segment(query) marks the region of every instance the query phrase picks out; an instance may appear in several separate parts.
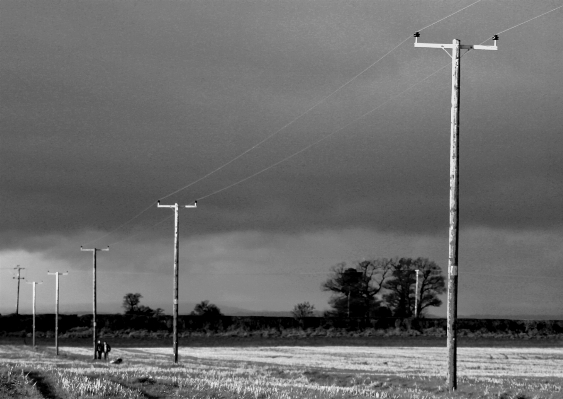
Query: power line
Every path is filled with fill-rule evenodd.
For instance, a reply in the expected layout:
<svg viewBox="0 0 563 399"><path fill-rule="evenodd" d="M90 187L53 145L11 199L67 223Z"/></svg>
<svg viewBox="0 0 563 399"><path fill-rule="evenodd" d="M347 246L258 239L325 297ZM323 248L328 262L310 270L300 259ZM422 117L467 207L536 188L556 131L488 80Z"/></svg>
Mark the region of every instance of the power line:
<svg viewBox="0 0 563 399"><path fill-rule="evenodd" d="M410 35L380 58L374 62L329 94L323 98L297 117L282 127L259 142L224 164L200 178L177 190L169 194L165 195L162 199L166 198L183 190L201 181L224 168L259 146L269 140L304 116L334 95L335 94L348 85L398 48L410 38Z"/></svg>
<svg viewBox="0 0 563 399"><path fill-rule="evenodd" d="M327 135L307 146L287 157L249 176L218 190L199 198L198 200L202 200L216 194L229 189L267 171L268 170L290 159L316 145L330 137L336 134L357 121L365 117L411 89L421 83L428 79L446 67L450 65L450 62L433 73L394 96L377 107L369 111L337 130ZM506 29L498 33L497 35L515 28L556 10L563 7L563 5L551 10ZM479 2L479 1L475 2L464 8L464 9ZM481 43L482 44L491 39L489 38ZM433 25L433 23L424 28L425 29ZM454 15L462 9L450 15Z"/></svg>
<svg viewBox="0 0 563 399"><path fill-rule="evenodd" d="M561 8L563 8L563 4L549 11L543 13L527 20L517 24L513 26L501 31L496 34L497 36L508 31L525 24L536 19L548 14ZM492 40L489 38L484 41L480 43L481 45L490 40Z"/></svg>
<svg viewBox="0 0 563 399"><path fill-rule="evenodd" d="M343 130L349 126L369 115L387 104L416 86L422 83L439 72L446 67L450 65L450 63L448 63L416 83L410 86L406 89L395 95L390 98L376 107L356 118L337 130L321 138L287 157L247 177L204 196L198 198L198 201L209 197L231 188L267 171L268 170L302 153Z"/></svg>
<svg viewBox="0 0 563 399"><path fill-rule="evenodd" d="M561 8L563 8L563 5L561 5L549 11L543 13L530 19L518 24L504 30L497 33L497 35L499 35L503 33L513 29L531 21L541 17L548 14Z"/></svg>
<svg viewBox="0 0 563 399"><path fill-rule="evenodd" d="M461 9L441 19L421 29L416 30L419 32L420 32L442 21L464 10L482 1L483 0L478 0Z"/></svg>
<svg viewBox="0 0 563 399"><path fill-rule="evenodd" d="M287 124L261 141L231 160L200 178L181 188L161 198L165 198L181 191L201 181L222 169L256 148L294 123L348 85L402 45L411 37L409 36L373 63L329 94L320 100L311 107ZM244 182L286 161L316 145L361 119L370 114L410 89L426 80L447 66L449 63L432 74L383 103L379 106L364 114L338 130L322 138L291 155L247 177L218 190L199 198L200 200L219 193ZM137 218L153 207L156 201L152 203L134 216L109 232L88 243L96 242L112 234ZM563 8L563 4L553 9L531 18L499 32L497 34L503 33L525 24L559 9ZM437 21L418 30L419 32L428 28L482 1L478 0L444 17ZM113 244L121 242L134 237L142 233L139 233L114 242ZM165 221L165 219L148 228L149 229ZM484 44L489 38L480 44Z"/></svg>
<svg viewBox="0 0 563 399"><path fill-rule="evenodd" d="M86 243L85 245L89 244L94 243L110 235L121 228L122 227L128 224L150 209L152 209L156 201L153 201L149 206L145 208L134 216L114 229L99 237L93 240Z"/></svg>
<svg viewBox="0 0 563 399"><path fill-rule="evenodd" d="M461 274L466 275L486 276L497 277L507 278L505 277L516 278L537 278L544 279L559 280L563 280L563 277L547 276L535 275L522 275L509 273L503 274L478 273L465 272L463 271L459 273Z"/></svg>
<svg viewBox="0 0 563 399"><path fill-rule="evenodd" d="M233 158L210 172L186 185L170 193L159 198L164 199L188 188L207 178L226 167L258 147L278 134L293 124L323 103L327 101L328 99L347 86L382 60L410 39L410 35L366 68L324 97L298 116L268 136ZM122 227L128 224L153 207L156 201L153 201L150 205L134 216L114 229L89 243L94 243L118 230Z"/></svg>
<svg viewBox="0 0 563 399"><path fill-rule="evenodd" d="M111 243L108 245L114 245L133 238L138 236L159 225L171 218L173 217L173 215L169 215L158 222L149 227L144 228L144 229L136 234L132 235Z"/></svg>
<svg viewBox="0 0 563 399"><path fill-rule="evenodd" d="M410 39L410 35L398 44L363 70L358 73L336 89L318 101L312 106L288 123L240 154L205 175L178 189L164 196L162 196L158 199L164 199L188 188L212 175L234 162L272 138L303 117L341 90L347 86L374 66ZM96 242L112 234L116 231L128 224L153 207L156 202L156 200L137 214L109 232L87 243L88 244ZM483 0L478 0L462 8L437 21L418 30L419 32L432 26L478 3Z"/></svg>
<svg viewBox="0 0 563 399"><path fill-rule="evenodd" d="M332 272L328 270L324 272L319 271L317 272L198 272L186 271L185 274L193 276L234 276L238 275L245 276L251 275L262 276L307 276L326 275ZM509 273L503 274L479 273L466 272L460 269L460 275L482 276L519 278L534 278L556 280L558 281L563 280L563 277L535 275L525 275ZM108 270L103 272L106 274L140 274L163 275L162 272L152 271L124 271ZM86 270L74 270L73 268L72 273L90 273Z"/></svg>
<svg viewBox="0 0 563 399"><path fill-rule="evenodd" d="M381 57L372 63L329 94L324 97L298 116L282 127L259 142L224 164L200 178L177 190L161 198L162 199L177 193L201 181L229 165L251 151L258 147L262 144L275 136L319 106L335 94L347 86L374 66L410 39L410 35L407 37ZM419 32L432 26L482 1L483 0L478 0L473 3L423 28L418 30Z"/></svg>

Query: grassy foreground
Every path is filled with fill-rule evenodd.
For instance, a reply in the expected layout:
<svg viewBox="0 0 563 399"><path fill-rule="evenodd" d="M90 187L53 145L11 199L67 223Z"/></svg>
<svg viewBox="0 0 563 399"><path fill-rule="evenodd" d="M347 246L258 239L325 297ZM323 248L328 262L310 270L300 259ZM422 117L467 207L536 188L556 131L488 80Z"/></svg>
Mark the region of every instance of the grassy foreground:
<svg viewBox="0 0 563 399"><path fill-rule="evenodd" d="M459 348L458 373L459 390L453 394L447 392L444 375L446 360L445 348L435 347L292 346L214 347L200 347L180 348L180 365L171 364L171 348L118 348L112 351L112 358L122 358L124 363L118 365L92 360L90 347L61 347L61 356L55 357L53 348L40 348L36 351L26 346L0 345L0 398L41 398L58 399L81 398L194 398L201 399L336 398L450 398L563 399L563 348L476 348Z"/></svg>

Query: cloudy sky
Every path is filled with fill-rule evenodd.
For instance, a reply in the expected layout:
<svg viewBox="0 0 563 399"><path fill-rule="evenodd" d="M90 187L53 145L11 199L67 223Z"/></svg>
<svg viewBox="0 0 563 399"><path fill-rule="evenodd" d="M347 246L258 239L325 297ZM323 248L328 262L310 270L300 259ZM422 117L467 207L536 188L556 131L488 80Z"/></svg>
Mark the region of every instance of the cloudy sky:
<svg viewBox="0 0 563 399"><path fill-rule="evenodd" d="M447 267L450 98L450 58L442 50L414 48L411 34L421 29L423 42L479 44L500 31L499 51L471 51L462 58L460 204L460 315L563 315L563 211L563 161L560 155L563 144L563 43L561 39L563 7L523 24L519 24L563 5L560 1L473 0L299 1L3 1L0 5L1 130L0 313L14 312L17 286L12 268L20 264L25 281L44 281L38 289L38 312L54 312L55 279L47 271L70 271L61 281L61 312L91 309L92 256L79 248L111 247L98 255L99 311L118 312L124 293L141 292L143 304L172 311L173 211L155 207L158 198L165 204L198 202L198 208L180 211L180 313L192 311L189 305L206 299L223 307L284 311L305 300L324 310L330 296L319 289L332 265L374 257L426 257ZM31 313L31 285L21 285L20 313Z"/></svg>

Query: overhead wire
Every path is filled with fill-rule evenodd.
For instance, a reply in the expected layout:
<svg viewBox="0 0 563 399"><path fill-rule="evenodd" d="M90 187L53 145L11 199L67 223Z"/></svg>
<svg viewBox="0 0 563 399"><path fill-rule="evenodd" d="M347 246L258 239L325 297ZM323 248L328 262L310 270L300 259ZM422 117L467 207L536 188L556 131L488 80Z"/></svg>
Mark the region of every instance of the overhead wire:
<svg viewBox="0 0 563 399"><path fill-rule="evenodd" d="M161 198L165 198L177 193L199 182L217 172L235 161L273 137L291 125L347 86L353 81L366 72L406 42L411 37L409 36L367 67L326 96L288 123L261 141L226 163L200 178L185 186ZM397 94L381 104L345 125L339 129L325 136L294 153L271 165L240 180L198 198L203 200L240 184L255 177L280 164L285 162L315 146L379 109L388 103L431 77L449 65L448 63L423 79ZM125 222L120 225L109 232L89 242L90 243L96 242L112 234L137 218L154 206L157 201L153 201L150 205ZM557 10L563 8L563 4L548 11L533 17L501 31L496 34L501 34L516 28L548 14ZM478 0L437 21L417 30L420 32L478 3L483 0ZM118 243L137 236L142 233L136 234L117 241L111 244ZM168 217L147 229L152 228L168 219ZM483 43L491 39L487 38Z"/></svg>
<svg viewBox="0 0 563 399"><path fill-rule="evenodd" d="M164 199L182 191L211 176L234 162L272 138L296 122L343 89L377 64L405 43L411 37L410 35L403 40L382 56L327 95L322 98L295 118L254 145L220 166L210 172L186 185L164 196L159 197L159 199ZM88 244L96 242L114 233L131 222L139 217L153 207L156 202L156 199L148 206L138 213L115 228L101 236L85 244ZM482 1L478 0L418 30L419 32L428 28L455 15L464 10Z"/></svg>
<svg viewBox="0 0 563 399"><path fill-rule="evenodd" d="M145 228L141 231L136 234L129 236L128 236L117 241L113 242L107 245L114 245L121 242L131 239L140 235L144 233L148 230L153 228L170 219L175 215L171 214L161 220L155 224L149 227Z"/></svg>
<svg viewBox="0 0 563 399"><path fill-rule="evenodd" d="M366 117L408 91L422 83L442 70L446 67L450 65L450 63L448 63L416 83L413 84L406 89L395 95L390 98L376 107L356 118L342 127L333 132L326 135L312 143L292 154L247 177L211 193L198 198L199 201L207 198L229 189L265 172L273 168L278 165L287 161L317 145L345 129L356 122Z"/></svg>
<svg viewBox="0 0 563 399"><path fill-rule="evenodd" d="M448 63L423 79L404 90L378 106L350 122L341 128L327 135L287 157L274 163L267 167L223 188L214 191L208 194L198 198L199 201L229 189L255 177L280 164L285 162L303 152L336 134L352 124L374 112L388 103L434 75L450 64ZM503 33L548 14L563 7L562 5L551 10L534 17L497 33L497 35ZM463 10L462 9L442 19L443 20ZM480 0L464 8L464 9L479 2ZM489 38L484 41L481 44L486 42L491 39ZM434 23L424 28L425 29L435 24ZM418 32L422 30L421 28Z"/></svg>
<svg viewBox="0 0 563 399"><path fill-rule="evenodd" d="M474 273L470 272L460 271L460 275L471 275L482 276L499 277L520 278L535 278L546 279L563 280L563 277L560 278L552 276L530 275L523 275L508 273L502 274L480 273Z"/></svg>
<svg viewBox="0 0 563 399"><path fill-rule="evenodd" d="M410 38L410 35L380 58L332 92L320 100L297 117L279 129L231 160L200 178L185 186L161 198L166 198L183 190L203 180L239 159L276 135L300 119L348 85L402 45ZM416 86L422 83L442 70L450 64L449 62L420 81L410 86L381 104L345 125L339 129L327 135L287 157L247 177L216 191L199 198L203 199L219 193L244 182L292 158L336 134L361 119L369 115ZM461 274L519 278L539 278L554 279L550 276L504 274L495 274L463 272ZM92 243L100 240L108 236L134 220L150 209L157 201L153 201L150 205L125 222L109 232L88 243ZM298 273L285 273L281 272L273 273L196 273L189 274L212 274L219 275L223 274L286 275L309 275L326 274L326 272ZM563 4L555 8L506 29L496 33L501 34L523 25L557 10L563 8ZM479 0L425 27L418 30L419 32L432 26L482 1L483 0ZM112 243L112 245L135 237L144 232L144 231ZM153 228L172 217L168 216L149 228ZM110 273L129 273L127 272L107 271ZM484 43L491 39L486 39ZM82 271L74 270L76 272Z"/></svg>
<svg viewBox="0 0 563 399"><path fill-rule="evenodd" d="M221 170L241 158L248 153L257 148L290 126L326 101L331 97L347 86L398 48L410 38L409 36L359 73L324 97L298 116L282 127L241 153L225 163L210 172L186 185L170 193L160 197L159 199L164 199L180 192L200 182ZM154 206L156 199L147 207L128 220L109 232L88 243L96 242L112 234L137 218Z"/></svg>
<svg viewBox="0 0 563 399"><path fill-rule="evenodd" d="M326 275L331 273L331 270L312 272L202 272L198 271L196 272L187 270L185 274L193 276L219 276L223 275L228 276L238 275L245 276L251 275L254 276L305 276ZM500 277L504 278L506 277L520 279L526 278L549 279L558 281L563 280L563 277L535 275L525 275L509 273L498 274L500 273L477 273L460 271L460 274L465 275L477 276ZM162 274L161 272L151 271L128 271L104 270L103 274ZM90 270L72 270L70 271L81 273L90 273Z"/></svg>
<svg viewBox="0 0 563 399"><path fill-rule="evenodd" d="M499 35L516 28L520 26L530 22L536 19L546 15L559 9L563 8L563 5L560 5L560 6L538 15L527 20L517 24L504 30L497 32L496 35ZM490 38L489 38L484 41L479 44L481 45L490 40Z"/></svg>
<svg viewBox="0 0 563 399"><path fill-rule="evenodd" d="M373 67L401 46L412 37L409 35L403 40L382 56L367 67L317 102L312 106L288 123L259 142L224 164L198 179L160 198L163 199L182 191L201 181L234 162L272 138L293 124L333 96ZM437 21L418 30L419 32L432 26L478 3L483 0L478 0Z"/></svg>
<svg viewBox="0 0 563 399"><path fill-rule="evenodd" d="M182 191L192 186L219 171L234 162L272 138L287 128L316 108L330 98L370 69L406 42L411 37L409 36L377 60L343 84L317 102L312 106L288 123L282 127L232 159L200 178L160 198L163 199Z"/></svg>
<svg viewBox="0 0 563 399"><path fill-rule="evenodd" d="M150 205L125 222L103 235L95 239L90 241L85 244L86 245L97 242L98 241L112 234L126 225L130 223L137 218L154 206L156 203L156 201L153 201Z"/></svg>
<svg viewBox="0 0 563 399"><path fill-rule="evenodd" d="M257 148L293 124L323 103L327 101L331 97L347 86L382 60L406 42L411 37L409 36L378 59L353 77L324 97L298 116L271 134L238 155L237 156L208 173L192 182L170 193L160 197L159 199L164 199L180 192L200 182L221 170L239 159L248 153ZM90 242L90 243L98 241L108 236L131 222L150 209L156 203L156 199L150 205L128 220L109 232L100 237Z"/></svg>
<svg viewBox="0 0 563 399"><path fill-rule="evenodd" d="M450 64L448 63L423 79L387 100L383 103L350 122L341 128L325 136L320 139L285 158L247 177L218 190L212 192L199 198L201 200L227 190L271 169L280 164L287 161L303 152L304 152L341 131L352 124L374 112L388 103L434 75ZM403 44L411 37L409 36L392 49L369 66L319 101L299 116L271 135L235 158L227 163L230 164L275 135L305 115L356 79L384 58ZM147 207L128 220L109 232L100 237L90 242L96 242L108 236L134 220L150 209L154 205L156 200ZM499 32L496 34L501 34L523 25L559 9L563 7L562 5L531 18ZM418 30L419 32L432 26L448 18L481 1L479 0L423 28ZM143 233L146 229L153 228L171 217L169 216L148 228L144 229L144 231L114 242L111 245L122 242L135 237ZM169 196L182 190L200 181L228 165L225 164L220 167L187 186L166 196ZM491 39L487 38L483 43Z"/></svg>
<svg viewBox="0 0 563 399"><path fill-rule="evenodd" d="M563 8L563 5L561 5L549 11L545 12L530 19L518 24L499 32L496 33L499 35L513 29L522 25L529 22L548 14L557 10L561 8Z"/></svg>
<svg viewBox="0 0 563 399"><path fill-rule="evenodd" d="M437 21L423 28L416 30L419 32L420 32L442 21L464 10L482 1L483 0L478 0L473 3L469 4L468 6L464 7L453 13L445 17L444 17Z"/></svg>

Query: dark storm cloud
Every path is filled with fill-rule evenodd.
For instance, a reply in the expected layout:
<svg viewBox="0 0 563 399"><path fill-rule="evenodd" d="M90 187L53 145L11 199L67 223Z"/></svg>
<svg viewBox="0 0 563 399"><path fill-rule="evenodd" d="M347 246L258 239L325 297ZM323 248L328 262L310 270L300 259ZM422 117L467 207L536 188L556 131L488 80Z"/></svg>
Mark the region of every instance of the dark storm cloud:
<svg viewBox="0 0 563 399"><path fill-rule="evenodd" d="M26 238L52 233L66 235L90 229L109 231L163 195L193 181L241 153L294 118L394 46L414 29L459 9L460 5L392 3L199 2L71 3L66 4L5 2L2 23L2 203L3 246L23 246ZM202 201L192 220L199 233L244 230L298 231L331 228L362 227L401 232L435 232L447 228L449 115L449 68L316 147L251 180ZM562 147L561 72L554 55L563 53L562 44L549 39L558 25L547 19L525 34L502 37L499 52L473 52L463 58L461 218L468 225L521 229L561 226L561 213L554 212L561 197L563 172L557 150ZM241 180L340 128L449 61L441 51L414 49L409 43L322 105L241 160L167 200L189 202ZM506 17L507 9L482 5L468 10L465 18L445 22L427 33L428 40L450 41L452 33L475 41L499 30L497 20L508 26L540 12L527 6ZM156 223L164 214L155 208L137 221L146 227Z"/></svg>

